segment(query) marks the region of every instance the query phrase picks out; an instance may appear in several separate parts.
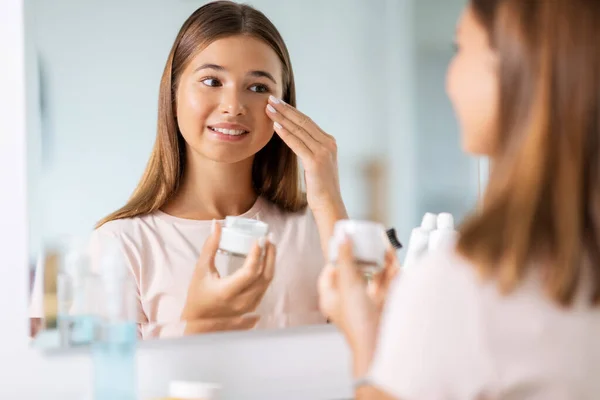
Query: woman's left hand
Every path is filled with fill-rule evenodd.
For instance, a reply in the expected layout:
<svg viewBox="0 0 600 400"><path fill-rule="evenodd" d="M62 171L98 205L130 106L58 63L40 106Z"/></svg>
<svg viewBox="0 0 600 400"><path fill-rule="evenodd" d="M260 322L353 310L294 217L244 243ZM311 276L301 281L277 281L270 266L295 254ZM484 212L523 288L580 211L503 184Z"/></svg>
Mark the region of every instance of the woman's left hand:
<svg viewBox="0 0 600 400"><path fill-rule="evenodd" d="M321 274L319 281L319 298L321 311L342 331L353 352L354 360L354 376L362 376L366 373L371 361L375 348L378 332L380 318L389 287L398 271L398 263L394 250L390 248L386 256L386 264L384 270L372 281L367 283L354 262L351 243L348 239L340 246L338 260L335 266L327 265Z"/></svg>
<svg viewBox="0 0 600 400"><path fill-rule="evenodd" d="M341 196L337 160L337 146L335 138L325 132L307 116L303 114L293 107L270 95L266 113L273 120L275 131L300 159L305 171L305 176L308 204L314 214L324 213L335 214L339 219L346 218L346 210Z"/></svg>

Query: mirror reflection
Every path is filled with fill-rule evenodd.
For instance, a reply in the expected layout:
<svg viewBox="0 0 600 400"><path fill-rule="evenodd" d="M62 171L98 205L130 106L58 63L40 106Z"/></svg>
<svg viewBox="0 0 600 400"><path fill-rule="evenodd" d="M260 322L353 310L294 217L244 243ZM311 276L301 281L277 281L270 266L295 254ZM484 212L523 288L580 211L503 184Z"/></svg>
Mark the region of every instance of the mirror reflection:
<svg viewBox="0 0 600 400"><path fill-rule="evenodd" d="M262 0L250 6L232 2L175 1L81 2L32 0L26 3L29 133L29 178L31 266L31 336L40 347L87 346L98 334L98 327L108 323L128 323L142 340L213 332L283 328L326 323L317 294L318 277L327 261L335 261L332 237L365 233L364 264L369 267L366 278L375 281L387 251L395 251L385 231L393 227L400 242L406 243L425 212L447 212L458 222L478 199L478 162L462 154L452 114L441 84L451 51L450 34L423 31L417 22L410 38L397 35L397 2L336 1L320 2ZM462 2L448 2L447 20L439 25L451 31ZM415 20L430 18L432 5L421 1L413 11ZM336 221L348 219L374 222L365 226L352 224L335 233ZM389 92L389 86L406 87L406 93Z"/></svg>

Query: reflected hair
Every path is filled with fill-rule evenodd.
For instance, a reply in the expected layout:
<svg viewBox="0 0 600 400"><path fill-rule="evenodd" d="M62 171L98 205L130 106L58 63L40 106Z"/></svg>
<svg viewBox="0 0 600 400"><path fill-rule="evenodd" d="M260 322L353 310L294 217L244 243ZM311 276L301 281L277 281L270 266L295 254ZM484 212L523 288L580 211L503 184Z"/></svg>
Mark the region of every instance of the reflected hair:
<svg viewBox="0 0 600 400"><path fill-rule="evenodd" d="M216 40L237 35L243 35L260 39L274 50L282 64L283 100L292 106L296 107L296 96L294 78L290 57L286 46L279 32L269 19L261 12L248 5L227 1L215 1L200 7L185 21L178 34L169 54L160 84L159 95L157 132L153 150L140 182L125 206L101 220L96 226L97 228L110 221L149 214L161 208L177 193L185 170L186 146L176 121L176 92L180 77L195 55ZM275 134L269 142L255 156L252 168L252 182L256 192L283 210L291 212L300 211L306 207L306 196L302 189L299 166L297 157L289 147Z"/></svg>
<svg viewBox="0 0 600 400"><path fill-rule="evenodd" d="M600 304L600 64L600 46L596 43L600 33L600 3L596 0L563 0L541 1L505 0L471 0L471 9L488 33L491 47L497 52L500 99L497 125L499 145L480 214L474 215L463 225L457 251L475 264L483 276L496 279L503 294L512 291L533 270L541 275L547 295L557 303L566 306L572 303L582 281L591 286L591 303Z"/></svg>

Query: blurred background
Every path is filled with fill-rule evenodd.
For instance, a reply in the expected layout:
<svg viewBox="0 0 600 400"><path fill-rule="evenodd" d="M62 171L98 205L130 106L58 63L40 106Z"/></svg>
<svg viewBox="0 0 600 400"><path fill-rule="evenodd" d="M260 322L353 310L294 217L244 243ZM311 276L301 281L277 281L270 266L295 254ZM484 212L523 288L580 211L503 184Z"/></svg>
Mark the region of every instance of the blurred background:
<svg viewBox="0 0 600 400"><path fill-rule="evenodd" d="M446 66L451 58L454 27L465 0L417 0L410 2L395 0L254 0L249 3L265 13L279 29L291 53L298 94L298 108L337 138L342 191L351 217L375 219L397 228L401 242L407 243L411 229L418 224L424 212L451 212L459 222L477 202L480 160L462 154L455 119L444 91ZM30 242L32 265L41 246L65 234L86 234L101 218L124 204L138 182L149 156L155 135L159 79L172 43L185 18L206 1L188 0L84 0L27 0L26 5L26 39L27 43Z"/></svg>

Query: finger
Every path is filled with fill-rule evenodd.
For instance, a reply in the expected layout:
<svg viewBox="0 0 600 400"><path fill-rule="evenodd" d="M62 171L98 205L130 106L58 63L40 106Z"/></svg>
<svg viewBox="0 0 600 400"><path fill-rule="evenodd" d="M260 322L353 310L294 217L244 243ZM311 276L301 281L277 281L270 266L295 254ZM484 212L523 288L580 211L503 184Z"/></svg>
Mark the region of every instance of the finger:
<svg viewBox="0 0 600 400"><path fill-rule="evenodd" d="M215 266L215 260L216 254L218 250L221 234L221 225L218 221L214 220L213 221L210 235L205 242L201 251L197 266L199 271L205 272L207 267L210 273L215 274L219 276L218 272Z"/></svg>
<svg viewBox="0 0 600 400"><path fill-rule="evenodd" d="M384 272L384 280L386 287L390 285L398 275L399 273L399 267L395 264L387 268Z"/></svg>
<svg viewBox="0 0 600 400"><path fill-rule="evenodd" d="M384 264L384 268L377 274L373 277L370 283L377 288L385 288L389 282L393 279L398 270L398 263L396 251L392 246L389 246L385 254Z"/></svg>
<svg viewBox="0 0 600 400"><path fill-rule="evenodd" d="M245 313L252 311L256 308L264 296L274 276L275 271L276 251L276 247L272 243L268 242L265 246L265 255L262 262L263 266L260 279L256 282L245 289L243 293L239 296L240 301L244 306L242 311Z"/></svg>
<svg viewBox="0 0 600 400"><path fill-rule="evenodd" d="M380 287L384 284L385 280L385 268L384 268L374 275L371 278L368 283L368 287L373 287L377 288Z"/></svg>
<svg viewBox="0 0 600 400"><path fill-rule="evenodd" d="M329 265L327 265L322 271L319 277L318 282L318 291L320 297L328 296L334 293L337 289L337 272L336 268Z"/></svg>
<svg viewBox="0 0 600 400"><path fill-rule="evenodd" d="M265 255L263 258L263 266L261 274L261 279L256 283L248 287L242 294L244 302L253 310L260 302L274 277L276 256L276 247L272 243L268 242L265 246ZM250 308L244 312L251 311Z"/></svg>
<svg viewBox="0 0 600 400"><path fill-rule="evenodd" d="M389 247L386 253L385 260L385 267L382 275L385 282L389 282L394 279L397 274L399 270L399 262L396 251L393 247Z"/></svg>
<svg viewBox="0 0 600 400"><path fill-rule="evenodd" d="M337 272L336 268L329 265L327 265L322 271L319 277L318 282L319 308L321 312L329 319L335 319L336 315L335 314L336 300L339 296L337 292Z"/></svg>
<svg viewBox="0 0 600 400"><path fill-rule="evenodd" d="M321 143L332 138L331 136L326 133L309 117L301 112L296 108L270 95L269 100L269 104L284 118L292 124L303 130L311 136L316 142ZM286 125L282 123L285 127Z"/></svg>
<svg viewBox="0 0 600 400"><path fill-rule="evenodd" d="M267 282L271 282L274 277L275 272L276 254L276 246L269 241L266 246L266 254L264 258L264 262L263 279Z"/></svg>
<svg viewBox="0 0 600 400"><path fill-rule="evenodd" d="M255 283L261 276L261 267L262 247L257 241L253 246L242 267L233 274L219 281L223 283L223 290L226 298L232 298L240 294Z"/></svg>
<svg viewBox="0 0 600 400"><path fill-rule="evenodd" d="M267 112L269 116L274 122L274 129L279 135L279 131L289 132L292 136L298 139L313 153L317 151L323 145L313 137L311 133L300 127L273 110L270 106L267 106Z"/></svg>
<svg viewBox="0 0 600 400"><path fill-rule="evenodd" d="M294 153L303 160L309 159L313 154L312 150L298 137L293 134L289 131L284 128L280 123L274 122L273 128L275 132Z"/></svg>
<svg viewBox="0 0 600 400"><path fill-rule="evenodd" d="M319 147L322 147L321 142L314 137L322 134L319 132L310 132L304 127L299 126L284 116L279 112L269 103L266 108L267 115L273 120L276 131L283 129L297 138L312 152L317 151Z"/></svg>

